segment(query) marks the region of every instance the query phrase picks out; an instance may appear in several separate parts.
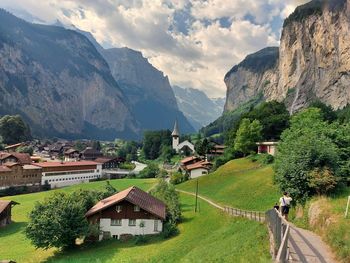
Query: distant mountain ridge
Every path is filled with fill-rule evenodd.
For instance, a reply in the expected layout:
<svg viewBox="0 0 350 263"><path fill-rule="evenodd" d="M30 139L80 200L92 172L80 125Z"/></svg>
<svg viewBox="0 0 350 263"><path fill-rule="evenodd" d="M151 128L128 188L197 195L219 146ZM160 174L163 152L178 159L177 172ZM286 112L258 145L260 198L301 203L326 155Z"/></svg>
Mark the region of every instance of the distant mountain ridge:
<svg viewBox="0 0 350 263"><path fill-rule="evenodd" d="M143 130L168 129L172 129L175 120L177 119L181 127L183 133L190 133L195 131L193 127L179 108L173 91L170 85L169 80L163 73L150 64L148 60L143 56L141 52L126 48L115 48L105 49L98 43L90 32L81 31L77 29L78 32L85 35L101 54L109 65L113 76L119 85L131 104L132 110L136 119Z"/></svg>
<svg viewBox="0 0 350 263"><path fill-rule="evenodd" d="M20 114L30 124L34 135L45 137L108 139L120 138L125 139L140 139L144 130L171 129L175 120L178 119L184 133L193 132L193 128L178 107L168 79L163 73L154 68L140 53L126 48L105 50L96 41L91 34L63 28L60 22L55 26L32 24L16 17L4 10L0 9L0 92L4 95L0 97L0 115L9 114Z"/></svg>
<svg viewBox="0 0 350 263"><path fill-rule="evenodd" d="M33 24L24 21L1 9L0 10L0 91L0 114L20 114L30 125L35 135L51 137L113 139L117 137L124 138L137 138L140 133L140 129L133 115L127 100L111 73L107 63L87 38L76 32L59 27Z"/></svg>
<svg viewBox="0 0 350 263"><path fill-rule="evenodd" d="M181 111L185 114L186 118L190 121L193 127L198 130L207 125L221 116L225 102L225 98L210 99L204 92L196 89L190 88L182 88L178 86L173 86L173 88L177 102Z"/></svg>

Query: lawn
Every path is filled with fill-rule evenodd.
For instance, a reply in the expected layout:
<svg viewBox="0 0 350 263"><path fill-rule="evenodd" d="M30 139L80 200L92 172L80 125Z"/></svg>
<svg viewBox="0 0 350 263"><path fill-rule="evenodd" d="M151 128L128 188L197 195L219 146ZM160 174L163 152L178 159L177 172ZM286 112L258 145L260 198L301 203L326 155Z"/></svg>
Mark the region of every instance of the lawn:
<svg viewBox="0 0 350 263"><path fill-rule="evenodd" d="M12 259L18 262L270 262L268 235L266 225L238 218L231 218L200 200L200 213L194 213L194 197L182 195L181 200L183 215L183 221L179 226L180 234L168 240L162 240L158 237L152 238L146 244L136 245L132 242L122 243L116 240L105 241L71 251L60 252L53 249L45 251L40 249L36 250L25 237L22 231L26 224L27 214L32 208L35 202L43 199L51 193L49 192L16 196L11 199L21 203L13 209L13 218L16 222L0 231L0 259ZM112 185L121 190L131 185L136 185L144 189L149 189L154 184L155 180L136 180L127 179L110 181ZM103 187L104 181L65 188L57 191L71 191L78 188L93 189Z"/></svg>
<svg viewBox="0 0 350 263"><path fill-rule="evenodd" d="M219 168L216 172L199 178L199 194L219 203L223 205L228 205L237 208L249 210L265 211L273 207L278 200L280 195L278 189L273 183L273 170L271 165L262 165L258 162L254 162L247 158L244 158L231 161ZM196 180L191 180L177 186L179 189L192 192L195 192L196 184Z"/></svg>

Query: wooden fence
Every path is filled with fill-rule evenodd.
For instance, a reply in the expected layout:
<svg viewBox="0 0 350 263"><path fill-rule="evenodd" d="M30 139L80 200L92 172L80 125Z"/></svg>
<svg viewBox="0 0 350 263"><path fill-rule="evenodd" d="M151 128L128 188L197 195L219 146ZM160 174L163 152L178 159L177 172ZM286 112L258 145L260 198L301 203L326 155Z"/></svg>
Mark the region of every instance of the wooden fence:
<svg viewBox="0 0 350 263"><path fill-rule="evenodd" d="M288 262L289 254L288 242L289 238L290 230L290 226L288 222L282 217L279 211L275 209L272 209L266 212L266 221L270 230L271 230L274 242L274 249L273 253L274 253L275 262L282 263Z"/></svg>
<svg viewBox="0 0 350 263"><path fill-rule="evenodd" d="M225 212L232 216L243 217L252 220L260 222L265 222L265 214L264 212L256 211L251 211L243 210L226 206L225 205L224 210Z"/></svg>

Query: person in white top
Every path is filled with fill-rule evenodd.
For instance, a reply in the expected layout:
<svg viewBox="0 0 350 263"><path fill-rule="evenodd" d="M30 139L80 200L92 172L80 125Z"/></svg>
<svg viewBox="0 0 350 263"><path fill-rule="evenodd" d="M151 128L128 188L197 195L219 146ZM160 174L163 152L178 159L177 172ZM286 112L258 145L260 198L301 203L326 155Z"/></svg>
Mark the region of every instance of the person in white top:
<svg viewBox="0 0 350 263"><path fill-rule="evenodd" d="M282 197L281 197L279 201L280 205L281 212L283 217L287 220L288 220L289 209L290 207L290 203L292 200L292 199L287 192L284 192Z"/></svg>

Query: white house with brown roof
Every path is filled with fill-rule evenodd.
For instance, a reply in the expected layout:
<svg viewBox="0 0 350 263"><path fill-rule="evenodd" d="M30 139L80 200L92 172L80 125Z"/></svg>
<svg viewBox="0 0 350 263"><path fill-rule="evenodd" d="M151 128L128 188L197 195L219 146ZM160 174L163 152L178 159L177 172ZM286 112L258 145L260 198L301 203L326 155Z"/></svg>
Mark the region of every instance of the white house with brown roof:
<svg viewBox="0 0 350 263"><path fill-rule="evenodd" d="M163 229L163 223L166 218L166 205L161 201L149 194L134 186L100 201L87 212L86 216L89 222L93 224L98 224L100 229L99 240L112 237L118 239L122 236L149 235L159 234Z"/></svg>
<svg viewBox="0 0 350 263"><path fill-rule="evenodd" d="M96 162L90 161L79 161L75 162L45 162L32 164L42 168L42 174L41 181L42 185L47 183L53 188L57 188L81 183L88 182L95 179L101 178L102 174L102 164Z"/></svg>
<svg viewBox="0 0 350 263"><path fill-rule="evenodd" d="M210 162L206 161L199 161L199 162L192 164L186 166L185 168L189 175L191 179L197 178L208 174L210 170L212 165Z"/></svg>

